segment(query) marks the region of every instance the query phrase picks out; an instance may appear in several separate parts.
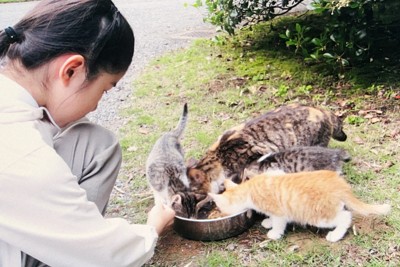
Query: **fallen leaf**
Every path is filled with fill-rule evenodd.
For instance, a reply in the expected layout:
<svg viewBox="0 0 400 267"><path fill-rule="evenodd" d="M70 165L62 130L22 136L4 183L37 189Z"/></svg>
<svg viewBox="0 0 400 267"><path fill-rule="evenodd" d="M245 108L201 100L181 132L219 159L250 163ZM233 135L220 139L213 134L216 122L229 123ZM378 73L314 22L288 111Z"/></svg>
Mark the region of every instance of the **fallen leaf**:
<svg viewBox="0 0 400 267"><path fill-rule="evenodd" d="M374 118L374 115L369 113L370 114L367 114L363 117L366 119L370 119Z"/></svg>
<svg viewBox="0 0 400 267"><path fill-rule="evenodd" d="M134 152L138 150L139 149L135 146L132 146L128 148L127 151L130 152Z"/></svg>
<svg viewBox="0 0 400 267"><path fill-rule="evenodd" d="M394 164L392 161L389 161L387 162L382 166L385 168L389 168L395 165Z"/></svg>
<svg viewBox="0 0 400 267"><path fill-rule="evenodd" d="M352 227L353 235L356 236L357 236L358 232L357 234L356 226L354 223Z"/></svg>
<svg viewBox="0 0 400 267"><path fill-rule="evenodd" d="M239 241L239 244L248 244L252 241L248 239L247 239L243 239Z"/></svg>
<svg viewBox="0 0 400 267"><path fill-rule="evenodd" d="M383 111L381 110L361 110L357 113L360 115L363 115L371 113L379 114L383 114Z"/></svg>
<svg viewBox="0 0 400 267"><path fill-rule="evenodd" d="M343 107L347 106L348 100L339 100L338 102L339 106Z"/></svg>
<svg viewBox="0 0 400 267"><path fill-rule="evenodd" d="M141 128L137 131L141 134L145 134L145 135L149 134L150 130L146 128Z"/></svg>
<svg viewBox="0 0 400 267"><path fill-rule="evenodd" d="M398 129L394 129L390 134L391 137L393 138L400 134L400 128L396 128Z"/></svg>
<svg viewBox="0 0 400 267"><path fill-rule="evenodd" d="M264 87L260 86L262 87L255 85L251 86L247 89L253 94L255 94L259 91L262 91L259 89Z"/></svg>
<svg viewBox="0 0 400 267"><path fill-rule="evenodd" d="M391 253L399 252L400 250L400 246L396 245L389 247L388 252Z"/></svg>
<svg viewBox="0 0 400 267"><path fill-rule="evenodd" d="M364 140L357 136L354 138L354 141L355 143L360 145L363 144L364 144Z"/></svg>
<svg viewBox="0 0 400 267"><path fill-rule="evenodd" d="M272 241L268 239L269 240L266 240L260 243L259 246L260 248L264 248L268 246L268 242L269 243Z"/></svg>
<svg viewBox="0 0 400 267"><path fill-rule="evenodd" d="M200 119L199 118L198 122L204 124L208 123L209 121L207 117L204 117Z"/></svg>
<svg viewBox="0 0 400 267"><path fill-rule="evenodd" d="M230 251L231 251L235 250L236 246L237 245L230 243L232 244L230 244L225 248Z"/></svg>
<svg viewBox="0 0 400 267"><path fill-rule="evenodd" d="M300 247L297 245L293 245L288 248L288 252L294 252L298 251Z"/></svg>
<svg viewBox="0 0 400 267"><path fill-rule="evenodd" d="M378 151L376 149L372 149L369 151L376 155L378 155Z"/></svg>
<svg viewBox="0 0 400 267"><path fill-rule="evenodd" d="M371 123L376 123L381 121L381 119L376 117L371 119Z"/></svg>
<svg viewBox="0 0 400 267"><path fill-rule="evenodd" d="M220 117L221 120L224 121L231 119L231 116L228 114L221 114Z"/></svg>

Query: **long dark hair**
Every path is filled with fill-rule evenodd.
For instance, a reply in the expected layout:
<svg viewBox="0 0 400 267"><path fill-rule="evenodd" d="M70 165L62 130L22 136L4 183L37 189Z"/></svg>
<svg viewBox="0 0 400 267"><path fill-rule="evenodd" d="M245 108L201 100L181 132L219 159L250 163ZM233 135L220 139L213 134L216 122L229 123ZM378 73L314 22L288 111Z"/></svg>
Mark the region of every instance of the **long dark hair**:
<svg viewBox="0 0 400 267"><path fill-rule="evenodd" d="M12 27L16 34L16 42L11 43L5 30L0 31L0 59L6 58L20 61L26 69L31 70L38 68L58 56L68 53L78 53L85 58L87 66L87 78L90 79L94 77L101 71L114 74L123 72L127 70L132 60L134 49L134 36L131 28L127 21L117 9L111 0L68 0L64 1L54 0L43 0L32 10L16 24Z"/></svg>

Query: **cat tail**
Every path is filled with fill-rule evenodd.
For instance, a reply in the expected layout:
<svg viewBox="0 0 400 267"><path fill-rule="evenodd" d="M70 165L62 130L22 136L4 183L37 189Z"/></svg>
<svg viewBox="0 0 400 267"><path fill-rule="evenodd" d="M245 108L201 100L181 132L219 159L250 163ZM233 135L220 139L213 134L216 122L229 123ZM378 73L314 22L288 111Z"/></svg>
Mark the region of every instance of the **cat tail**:
<svg viewBox="0 0 400 267"><path fill-rule="evenodd" d="M388 204L376 205L378 204L368 204L363 202L356 198L353 194L349 192L345 195L343 201L344 199L345 206L349 209L363 216L374 215L385 215L389 213L391 209L390 205Z"/></svg>
<svg viewBox="0 0 400 267"><path fill-rule="evenodd" d="M173 130L173 134L178 138L180 138L182 135L186 126L187 122L188 114L188 110L187 103L185 103L183 108L183 112L178 123L177 127Z"/></svg>

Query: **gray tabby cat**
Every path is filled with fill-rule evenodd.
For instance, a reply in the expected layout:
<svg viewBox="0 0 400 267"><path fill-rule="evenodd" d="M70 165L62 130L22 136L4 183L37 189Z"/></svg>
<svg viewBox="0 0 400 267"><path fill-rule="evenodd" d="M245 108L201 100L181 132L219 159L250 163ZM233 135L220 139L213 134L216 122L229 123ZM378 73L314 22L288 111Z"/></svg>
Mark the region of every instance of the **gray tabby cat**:
<svg viewBox="0 0 400 267"><path fill-rule="evenodd" d="M351 157L348 152L342 149L337 149L315 146L306 146L304 147L295 147L267 154L263 156L246 168L245 172L248 179L249 178L259 173L270 172L294 173L299 172L321 170L328 170L335 171L340 175L342 172L342 167L344 163L350 161Z"/></svg>
<svg viewBox="0 0 400 267"><path fill-rule="evenodd" d="M184 158L184 154L180 142L187 123L188 111L187 105L185 102L183 113L177 126L174 130L164 133L155 143L146 161L146 174L149 185L153 192L156 205L157 204L165 204L172 207L173 196L180 192L184 192L189 190L189 182L186 173L186 168Z"/></svg>

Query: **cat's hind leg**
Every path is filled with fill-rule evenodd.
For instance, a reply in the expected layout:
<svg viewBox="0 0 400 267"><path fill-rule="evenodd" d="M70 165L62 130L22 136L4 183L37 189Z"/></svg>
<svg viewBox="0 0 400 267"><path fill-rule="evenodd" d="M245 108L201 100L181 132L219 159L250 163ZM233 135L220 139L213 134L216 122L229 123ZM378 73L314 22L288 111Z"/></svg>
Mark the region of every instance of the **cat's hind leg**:
<svg viewBox="0 0 400 267"><path fill-rule="evenodd" d="M271 224L272 228L267 234L268 238L275 240L280 239L284 233L285 229L286 229L287 221L284 217L280 217L271 215L269 219L271 220ZM268 222L267 220L265 224L269 225L269 220ZM262 221L264 222L266 220Z"/></svg>
<svg viewBox="0 0 400 267"><path fill-rule="evenodd" d="M350 211L344 210L340 210L342 211L339 211L336 217L333 221L333 224L336 225L336 228L328 233L326 237L327 240L331 242L336 242L341 239L343 238L351 224L352 220L352 215Z"/></svg>

